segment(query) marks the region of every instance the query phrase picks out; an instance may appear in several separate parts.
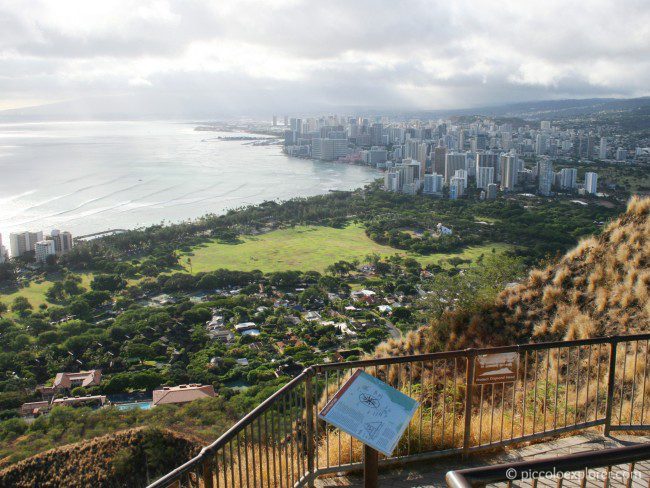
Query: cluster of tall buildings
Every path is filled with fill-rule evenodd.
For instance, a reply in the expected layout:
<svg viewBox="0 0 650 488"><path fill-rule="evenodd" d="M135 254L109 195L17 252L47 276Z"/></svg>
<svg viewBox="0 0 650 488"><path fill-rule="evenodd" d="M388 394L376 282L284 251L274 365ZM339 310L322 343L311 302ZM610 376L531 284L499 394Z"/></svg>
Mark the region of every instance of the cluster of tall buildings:
<svg viewBox="0 0 650 488"><path fill-rule="evenodd" d="M49 256L56 256L64 254L71 250L73 246L73 239L71 233L66 231L60 231L55 229L51 231L50 235L44 235L42 231L33 232L29 231L13 233L9 234L9 241L10 251L8 254L6 249L2 244L2 238L0 235L0 263L4 262L8 257L15 258L20 257L33 252L36 262L45 262Z"/></svg>
<svg viewBox="0 0 650 488"><path fill-rule="evenodd" d="M517 127L510 123L499 124L490 119L465 122L451 120L392 122L385 117L366 118L334 116L317 118L285 118L284 149L288 155L369 165L385 171L384 183L387 190L408 193L443 194L443 188L449 188L449 198L458 198L468 193L467 189L476 186L482 198L495 198L498 190L510 192L536 185L539 195L550 195L554 188L595 193L597 176L590 176L582 186L568 180L569 175L554 171L554 160L577 155L582 158L614 155L618 157L618 150L614 151L608 145L604 136L596 144L596 135L589 131L560 130L547 121L541 121L539 128L521 126ZM533 158L537 161L534 167L528 169L524 164L524 158Z"/></svg>

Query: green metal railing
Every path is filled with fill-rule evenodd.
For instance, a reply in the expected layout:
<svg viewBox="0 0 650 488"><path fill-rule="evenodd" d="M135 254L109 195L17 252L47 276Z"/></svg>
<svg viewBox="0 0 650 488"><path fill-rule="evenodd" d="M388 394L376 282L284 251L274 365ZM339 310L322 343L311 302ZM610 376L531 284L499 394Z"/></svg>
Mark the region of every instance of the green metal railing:
<svg viewBox="0 0 650 488"><path fill-rule="evenodd" d="M311 486L316 477L327 473L359 469L363 466L363 446L349 435L317 420L317 412L353 371L361 369L418 400L420 406L393 455L379 459L380 465L409 462L453 454L464 454L603 425L606 434L614 430L650 430L645 407L650 388L646 389L650 334L643 334L558 342L535 343L493 348L474 349L316 365L305 370L249 413L195 457L152 484L150 488L198 486L205 487L288 487ZM517 369L513 379L499 383L475 384L475 366L478 355L518 352Z"/></svg>

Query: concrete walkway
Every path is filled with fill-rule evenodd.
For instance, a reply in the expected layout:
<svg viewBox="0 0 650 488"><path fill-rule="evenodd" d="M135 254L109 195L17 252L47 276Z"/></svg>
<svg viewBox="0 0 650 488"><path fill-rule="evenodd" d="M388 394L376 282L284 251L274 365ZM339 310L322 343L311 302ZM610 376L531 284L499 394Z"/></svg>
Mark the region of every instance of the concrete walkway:
<svg viewBox="0 0 650 488"><path fill-rule="evenodd" d="M443 458L426 462L409 464L380 472L379 482L380 488L414 488L447 487L444 478L447 471L485 465L553 457L581 452L597 450L650 442L650 437L619 435L605 438L602 434L588 432L583 434L534 444L518 448L511 448L496 454L475 455L463 462L457 457ZM350 487L361 488L363 484L362 475L352 474L319 478L316 483L316 488ZM650 474L650 463L639 463L635 469L641 471L641 478L634 480L633 486L647 488ZM539 486L557 486L555 480L540 480ZM579 487L581 483L567 480L562 484L566 487ZM603 486L602 482L594 481L587 482L587 486ZM519 484L513 482L513 486L530 485L530 482ZM620 485L612 481L611 486ZM619 486L625 486L624 482Z"/></svg>

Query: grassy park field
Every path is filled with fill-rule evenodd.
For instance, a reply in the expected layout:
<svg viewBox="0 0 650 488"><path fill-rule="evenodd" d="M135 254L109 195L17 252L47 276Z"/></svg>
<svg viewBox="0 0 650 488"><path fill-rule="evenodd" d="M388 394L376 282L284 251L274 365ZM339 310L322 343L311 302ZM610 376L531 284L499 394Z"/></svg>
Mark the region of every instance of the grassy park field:
<svg viewBox="0 0 650 488"><path fill-rule="evenodd" d="M45 296L45 294L52 284L59 279L55 277L30 282L27 286L8 294L0 294L0 301L10 305L13 300L18 296L23 296L28 299L35 309L40 305L47 302ZM82 281L81 285L86 289L90 289L90 283L92 280L92 273L85 273L80 275L82 277Z"/></svg>
<svg viewBox="0 0 650 488"><path fill-rule="evenodd" d="M474 260L482 254L491 252L493 248L499 253L508 249L507 245L498 243L469 247L458 253L422 255L401 251L391 247L378 244L367 237L362 226L352 224L342 229L316 226L301 226L278 230L256 236L244 236L240 244L229 244L212 241L196 247L192 252L181 254L181 263L189 273L190 269L187 258L191 258L191 269L193 273L209 271L221 268L246 271L258 269L264 272L271 272L295 269L304 271L311 270L322 272L330 265L339 260L351 261L356 259L362 262L369 254L377 254L383 257L398 254L415 258L423 264L436 263L455 257ZM46 301L45 294L48 289L58 278L53 276L31 282L25 287L7 294L0 293L0 301L10 305L16 296L25 296L35 309ZM84 273L82 277L82 286L89 290L92 273Z"/></svg>
<svg viewBox="0 0 650 488"><path fill-rule="evenodd" d="M420 255L397 250L391 247L378 244L367 237L362 226L353 224L342 229L314 226L301 226L273 231L259 236L244 236L240 244L229 244L212 241L197 247L190 253L184 253L180 260L189 272L190 267L186 261L189 256L191 260L191 268L194 273L222 268L247 271L257 269L266 272L282 271L290 269L324 271L327 266L339 260L351 261L355 259L362 261L369 254L388 256L396 254L413 257L424 264L437 263L444 259L459 257L466 259L476 259L480 254L490 252L494 247L499 253L508 247L503 244L491 244L468 248L459 253L445 254Z"/></svg>

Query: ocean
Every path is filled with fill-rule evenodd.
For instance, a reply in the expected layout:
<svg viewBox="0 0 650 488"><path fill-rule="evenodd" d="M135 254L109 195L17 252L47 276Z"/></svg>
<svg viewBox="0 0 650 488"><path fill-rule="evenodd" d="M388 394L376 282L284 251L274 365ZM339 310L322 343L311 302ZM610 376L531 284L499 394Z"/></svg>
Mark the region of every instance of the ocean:
<svg viewBox="0 0 650 488"><path fill-rule="evenodd" d="M221 213L244 205L326 193L330 190L347 190L360 187L380 176L375 170L365 167L292 158L285 156L278 145L253 145L249 142L219 140L218 136L234 136L247 134L195 131L195 124L176 122L117 122L88 122L0 123L0 232L6 247L9 231L67 229L76 236L117 228L135 228L162 222L173 223L198 217L207 213Z"/></svg>

